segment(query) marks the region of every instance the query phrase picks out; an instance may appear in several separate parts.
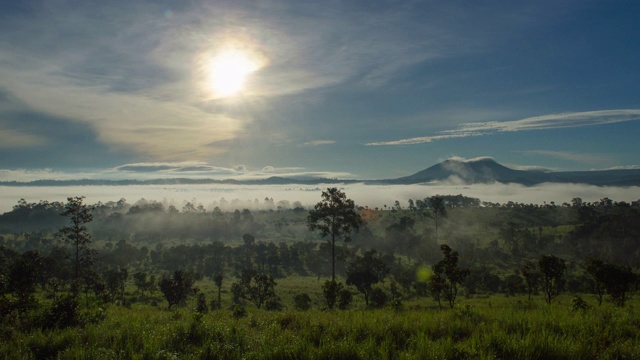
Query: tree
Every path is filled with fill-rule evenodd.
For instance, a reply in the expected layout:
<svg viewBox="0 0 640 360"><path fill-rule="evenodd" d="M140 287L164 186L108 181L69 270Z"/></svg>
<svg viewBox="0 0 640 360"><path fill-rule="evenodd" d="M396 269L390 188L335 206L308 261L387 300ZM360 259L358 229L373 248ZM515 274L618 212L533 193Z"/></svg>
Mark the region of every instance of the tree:
<svg viewBox="0 0 640 360"><path fill-rule="evenodd" d="M528 299L531 300L531 295L535 293L537 294L538 289L541 275L539 271L536 263L532 261L529 261L522 266L521 270L522 274L525 279L528 295Z"/></svg>
<svg viewBox="0 0 640 360"><path fill-rule="evenodd" d="M630 288L631 284L637 282L637 276L633 272L630 267L607 263L605 266L605 282L604 282L606 290L614 304L619 307L624 307L627 298L626 295Z"/></svg>
<svg viewBox="0 0 640 360"><path fill-rule="evenodd" d="M585 267L585 271L589 276L593 283L593 290L596 295L597 300L599 306L601 306L605 292L606 292L605 283L605 265L603 261L596 259L592 259L587 263Z"/></svg>
<svg viewBox="0 0 640 360"><path fill-rule="evenodd" d="M263 304L276 297L275 290L275 285L277 285L272 276L263 274L259 274L254 270L247 270L249 269L243 271L240 282L240 295L242 298L246 299L255 304L259 310Z"/></svg>
<svg viewBox="0 0 640 360"><path fill-rule="evenodd" d="M347 277L346 281L347 285L353 285L364 295L366 306L369 307L369 301L372 290L372 285L377 283L383 281L390 270L386 264L382 261L376 251L373 249L366 252L361 256L356 256L347 269Z"/></svg>
<svg viewBox="0 0 640 360"><path fill-rule="evenodd" d="M541 281L542 289L545 294L545 299L548 304L550 304L553 298L560 293L562 285L562 280L566 266L564 260L552 255L542 255L538 262L538 266L541 276Z"/></svg>
<svg viewBox="0 0 640 360"><path fill-rule="evenodd" d="M189 272L185 272L181 270L174 271L173 277L163 277L158 284L158 286L168 302L169 307L183 303L189 295L194 294L199 290L193 287L195 280L193 273Z"/></svg>
<svg viewBox="0 0 640 360"><path fill-rule="evenodd" d="M335 282L335 244L337 240L341 238L346 242L350 241L350 233L358 230L363 223L362 217L358 214L353 200L347 198L345 193L335 188L330 188L322 192L322 200L315 205L313 210L310 210L307 219L307 226L312 231L318 230L323 238L330 237L332 264L332 281Z"/></svg>
<svg viewBox="0 0 640 360"><path fill-rule="evenodd" d="M630 290L630 286L638 279L630 267L613 264L595 259L589 262L585 269L593 280L594 288L598 301L600 306L605 292L610 296L612 302L619 307L623 307L626 301L626 293Z"/></svg>
<svg viewBox="0 0 640 360"><path fill-rule="evenodd" d="M450 307L453 308L459 290L466 278L470 273L470 269L462 269L458 267L458 252L453 250L447 244L442 244L440 248L443 254L443 259L441 260L432 267L434 273L431 277L430 282L432 286L432 290L436 293L437 299L440 306L440 299L441 295L448 302Z"/></svg>
<svg viewBox="0 0 640 360"><path fill-rule="evenodd" d="M323 293L324 298L328 309L333 309L338 298L340 294L343 289L343 285L335 281L327 280L322 287Z"/></svg>
<svg viewBox="0 0 640 360"><path fill-rule="evenodd" d="M126 282L128 278L128 270L124 268L120 269L111 269L106 271L104 275L105 277L106 284L111 294L119 296L121 301L124 301L124 297Z"/></svg>
<svg viewBox="0 0 640 360"><path fill-rule="evenodd" d="M93 264L94 252L88 247L92 239L85 225L93 220L92 211L94 207L83 204L84 196L80 197L69 197L65 206L65 210L61 215L69 218L71 222L71 226L66 226L60 229L59 232L68 244L71 244L73 251L72 258L74 273L74 280L76 283L80 280L81 274L81 269L85 267L91 267Z"/></svg>
<svg viewBox="0 0 640 360"><path fill-rule="evenodd" d="M220 309L221 307L221 290L223 282L223 275L222 273L218 273L218 274L214 276L214 283L218 290L217 303L217 308Z"/></svg>
<svg viewBox="0 0 640 360"><path fill-rule="evenodd" d="M35 295L39 277L43 269L42 258L37 251L32 250L24 253L13 263L9 270L7 288L16 295L18 299L17 306L20 311L25 311L37 305L37 301Z"/></svg>
<svg viewBox="0 0 640 360"><path fill-rule="evenodd" d="M142 296L144 296L145 291L151 291L155 285L155 278L153 275L149 276L149 274L143 271L139 271L134 274L134 283L140 292L141 291Z"/></svg>
<svg viewBox="0 0 640 360"><path fill-rule="evenodd" d="M444 218L448 215L445 202L443 197L439 196L434 196L429 198L425 199L431 209L431 213L430 216L434 219L435 223L435 232L436 244L438 241L438 231L439 219Z"/></svg>

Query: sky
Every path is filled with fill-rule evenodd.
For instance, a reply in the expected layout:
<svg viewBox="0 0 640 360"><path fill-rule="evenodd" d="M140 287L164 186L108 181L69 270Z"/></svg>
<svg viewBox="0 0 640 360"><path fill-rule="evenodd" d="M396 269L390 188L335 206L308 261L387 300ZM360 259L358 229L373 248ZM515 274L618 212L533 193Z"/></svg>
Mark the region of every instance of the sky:
<svg viewBox="0 0 640 360"><path fill-rule="evenodd" d="M38 179L139 179L177 177L236 179L272 176L385 179L409 175L450 158L490 157L512 168L544 168L558 171L640 167L640 40L640 1L292 1L116 0L112 1L0 0L0 181L28 181Z"/></svg>

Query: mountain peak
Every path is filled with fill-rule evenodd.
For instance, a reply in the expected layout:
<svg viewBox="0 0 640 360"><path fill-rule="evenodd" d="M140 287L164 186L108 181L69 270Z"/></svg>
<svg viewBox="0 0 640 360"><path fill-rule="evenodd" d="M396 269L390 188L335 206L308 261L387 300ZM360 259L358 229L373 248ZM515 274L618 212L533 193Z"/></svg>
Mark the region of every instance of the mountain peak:
<svg viewBox="0 0 640 360"><path fill-rule="evenodd" d="M465 183L469 184L474 183L480 183L507 182L518 180L522 177L520 171L511 169L496 162L493 158L485 157L469 159L454 158L448 159L426 169L409 176L395 179L399 183L412 183L442 181L452 181Z"/></svg>

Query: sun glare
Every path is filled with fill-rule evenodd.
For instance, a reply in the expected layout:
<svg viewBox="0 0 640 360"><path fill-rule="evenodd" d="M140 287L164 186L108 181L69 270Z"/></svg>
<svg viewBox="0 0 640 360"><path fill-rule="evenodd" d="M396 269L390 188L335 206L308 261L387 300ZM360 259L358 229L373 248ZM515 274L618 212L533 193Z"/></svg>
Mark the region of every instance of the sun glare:
<svg viewBox="0 0 640 360"><path fill-rule="evenodd" d="M258 63L252 59L248 53L238 50L226 50L214 57L211 62L211 73L210 84L214 92L216 97L227 97L235 95L243 90L247 76L259 68Z"/></svg>

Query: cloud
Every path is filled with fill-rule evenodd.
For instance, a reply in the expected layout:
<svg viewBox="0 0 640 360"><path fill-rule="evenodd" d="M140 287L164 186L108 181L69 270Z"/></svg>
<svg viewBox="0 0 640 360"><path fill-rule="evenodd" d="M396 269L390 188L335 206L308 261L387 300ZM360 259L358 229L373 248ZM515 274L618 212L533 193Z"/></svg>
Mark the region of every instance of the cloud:
<svg viewBox="0 0 640 360"><path fill-rule="evenodd" d="M622 166L616 166L604 169L595 169L598 170L629 170L640 169L640 165L626 165Z"/></svg>
<svg viewBox="0 0 640 360"><path fill-rule="evenodd" d="M596 154L579 153L568 151L535 150L530 150L528 151L521 151L520 153L527 155L531 154L536 155L540 155L558 158L575 162L585 163L589 164L596 163L605 163L613 161L610 157L602 155Z"/></svg>
<svg viewBox="0 0 640 360"><path fill-rule="evenodd" d="M311 141L303 143L304 146L318 146L335 144L335 141L333 140L315 140Z"/></svg>
<svg viewBox="0 0 640 360"><path fill-rule="evenodd" d="M490 135L502 132L511 132L554 129L563 128L571 128L601 125L640 120L640 109L621 109L617 110L606 110L557 114L533 117L512 121L505 121L501 122L495 121L468 123L460 125L458 129L446 130L437 135L404 139L391 141L373 142L367 143L368 146L395 145L407 145L427 143L438 140L476 136Z"/></svg>
<svg viewBox="0 0 640 360"><path fill-rule="evenodd" d="M40 146L48 143L47 139L41 136L36 135L17 130L11 129L0 129L0 149L4 149L23 148Z"/></svg>
<svg viewBox="0 0 640 360"><path fill-rule="evenodd" d="M299 94L337 84L357 84L369 87L381 86L404 69L451 51L452 47L445 45L450 38L445 30L433 31L432 26L413 25L406 19L415 15L409 7L390 8L383 12L351 7L350 2L329 8L323 4L308 3L283 6L279 3L242 4L226 3L192 3L171 8L150 2L129 2L90 4L53 0L6 18L0 26L0 76L3 80L3 96L17 99L26 109L90 125L96 131L98 140L114 150L132 152L145 159L160 161L178 161L182 159L209 159L228 150L224 143L241 136L253 119L252 112L259 113L264 103L259 99ZM219 48L228 43L240 44L264 59L265 67L253 74L243 100L225 102L211 101L207 81L208 58ZM23 146L36 146L42 140L21 133ZM328 140L308 142L312 146L329 144Z"/></svg>

